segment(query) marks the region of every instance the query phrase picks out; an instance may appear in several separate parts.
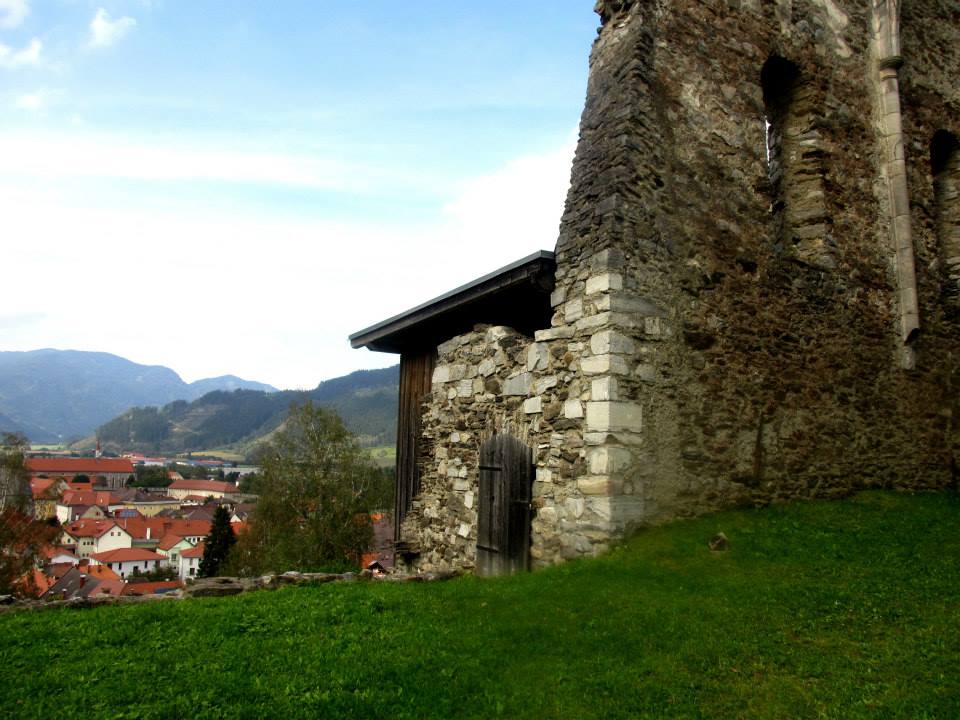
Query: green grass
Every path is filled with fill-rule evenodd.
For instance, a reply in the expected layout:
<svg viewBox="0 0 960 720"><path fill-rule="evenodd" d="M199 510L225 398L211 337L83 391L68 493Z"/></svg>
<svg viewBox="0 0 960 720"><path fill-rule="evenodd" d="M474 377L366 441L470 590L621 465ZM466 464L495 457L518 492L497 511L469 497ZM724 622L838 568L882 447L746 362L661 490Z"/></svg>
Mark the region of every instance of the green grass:
<svg viewBox="0 0 960 720"><path fill-rule="evenodd" d="M396 461L396 449L395 445L383 445L366 448L366 450L377 466L382 467L391 467L395 465Z"/></svg>
<svg viewBox="0 0 960 720"><path fill-rule="evenodd" d="M469 577L445 583L393 585L361 583L284 589L231 598L0 616L0 717L157 718L273 717L386 718L959 718L960 699L960 503L952 493L908 495L873 492L840 502L822 502L724 513L646 531L599 560L577 562L518 577L483 580ZM706 541L720 529L731 539L728 553L709 553Z"/></svg>

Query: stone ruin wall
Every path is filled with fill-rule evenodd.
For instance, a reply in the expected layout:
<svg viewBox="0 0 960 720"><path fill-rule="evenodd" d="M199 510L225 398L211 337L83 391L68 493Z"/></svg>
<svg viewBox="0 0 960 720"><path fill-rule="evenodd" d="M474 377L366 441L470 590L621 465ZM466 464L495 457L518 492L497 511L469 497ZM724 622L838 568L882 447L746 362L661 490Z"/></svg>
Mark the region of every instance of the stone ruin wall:
<svg viewBox="0 0 960 720"><path fill-rule="evenodd" d="M598 2L604 24L593 49L588 94L560 237L551 327L528 339L506 328L479 328L442 345L425 416L421 465L422 490L402 530L422 551L414 564L424 570L472 567L475 555L478 446L494 431L515 434L533 447L536 461L532 556L535 566L597 552L628 528L736 504L840 496L863 487L939 488L953 482L957 439L958 311L943 234L957 203L931 175L930 146L937 129L960 135L960 9L948 0L903 0L900 86L921 333L909 349L914 369L904 369L896 261L884 175L870 3L834 0ZM765 117L778 111L765 96L760 74L771 55L789 60L800 74L780 150L794 165L780 178L769 170Z"/></svg>

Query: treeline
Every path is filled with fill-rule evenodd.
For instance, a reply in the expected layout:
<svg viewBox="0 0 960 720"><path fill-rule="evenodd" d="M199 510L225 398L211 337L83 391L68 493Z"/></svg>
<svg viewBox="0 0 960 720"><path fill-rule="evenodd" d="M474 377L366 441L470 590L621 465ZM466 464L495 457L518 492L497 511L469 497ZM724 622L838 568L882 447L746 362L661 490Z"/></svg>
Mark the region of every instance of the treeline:
<svg viewBox="0 0 960 720"><path fill-rule="evenodd" d="M106 448L172 453L187 452L213 448L239 447L245 450L281 426L292 404L313 401L338 413L349 430L360 438L364 445L391 444L395 441L399 374L398 366L381 370L360 371L322 383L313 391L287 391L271 393L250 390L214 391L190 403L178 401L160 407L141 407L133 408L100 427L96 434Z"/></svg>

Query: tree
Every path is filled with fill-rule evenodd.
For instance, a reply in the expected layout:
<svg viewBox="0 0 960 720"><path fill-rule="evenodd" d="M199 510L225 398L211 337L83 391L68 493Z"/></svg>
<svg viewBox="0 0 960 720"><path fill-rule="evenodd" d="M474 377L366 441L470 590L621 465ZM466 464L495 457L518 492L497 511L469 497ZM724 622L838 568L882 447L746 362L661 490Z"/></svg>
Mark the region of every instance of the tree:
<svg viewBox="0 0 960 720"><path fill-rule="evenodd" d="M237 540L230 522L230 516L224 506L220 505L216 509L213 515L210 533L206 538L203 556L201 560L198 573L199 577L213 577L218 575L221 567L225 565L231 550Z"/></svg>
<svg viewBox="0 0 960 720"><path fill-rule="evenodd" d="M292 406L286 422L256 454L260 468L259 499L248 529L241 534L231 560L231 572L242 574L292 570L338 570L355 568L359 557L373 542L369 512L375 508L382 483L382 475L336 414L308 402Z"/></svg>
<svg viewBox="0 0 960 720"><path fill-rule="evenodd" d="M29 585L33 578L27 574L33 569L43 547L55 540L58 530L56 525L35 518L28 474L25 465L25 454L29 446L25 437L17 433L4 433L0 447L0 595L23 590L29 591ZM28 577L27 587L21 581L24 576Z"/></svg>

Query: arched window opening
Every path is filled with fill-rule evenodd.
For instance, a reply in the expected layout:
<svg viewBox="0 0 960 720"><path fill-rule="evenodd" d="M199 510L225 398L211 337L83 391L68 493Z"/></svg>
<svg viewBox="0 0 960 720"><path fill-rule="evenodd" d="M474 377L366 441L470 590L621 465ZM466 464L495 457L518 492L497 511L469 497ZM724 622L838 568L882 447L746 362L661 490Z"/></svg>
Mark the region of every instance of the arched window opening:
<svg viewBox="0 0 960 720"><path fill-rule="evenodd" d="M804 78L795 64L779 56L771 56L760 73L765 107L766 156L773 197L771 208L776 222L779 244L785 252L795 259L817 267L830 268L834 266L832 237L830 231L831 221L826 208L824 188L824 141L820 131L823 125L814 84Z"/></svg>
<svg viewBox="0 0 960 720"><path fill-rule="evenodd" d="M940 130L935 134L931 143L930 152L935 205L935 226L941 256L948 278L946 296L955 302L960 302L960 142L956 136L944 130Z"/></svg>

